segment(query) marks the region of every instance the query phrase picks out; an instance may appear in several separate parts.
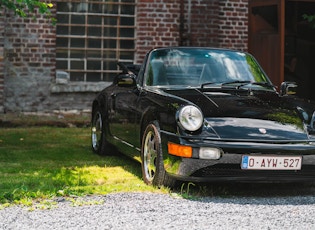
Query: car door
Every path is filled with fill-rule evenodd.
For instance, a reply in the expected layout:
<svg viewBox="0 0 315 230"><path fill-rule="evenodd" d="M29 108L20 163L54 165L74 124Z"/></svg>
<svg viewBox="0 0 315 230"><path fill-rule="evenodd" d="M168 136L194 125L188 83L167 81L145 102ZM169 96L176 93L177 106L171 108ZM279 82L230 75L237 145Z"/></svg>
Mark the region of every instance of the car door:
<svg viewBox="0 0 315 230"><path fill-rule="evenodd" d="M112 92L110 96L109 111L109 127L110 131L114 138L122 143L127 146L132 147L127 151L123 151L129 153L132 157L137 154L137 151L133 151L139 144L139 132L137 128L136 124L139 119L139 114L137 113L137 109L138 95L136 86L120 86L117 84Z"/></svg>
<svg viewBox="0 0 315 230"><path fill-rule="evenodd" d="M109 110L109 121L110 125L109 126L111 134L119 141L124 144L124 153L132 157L139 157L140 145L140 120L143 112L140 105L142 96L143 98L146 95L141 93L142 84L145 65L142 65L140 70L138 74L135 78L136 81L134 85L122 84L121 85L117 84L116 85L110 96ZM145 64L148 57L148 53L144 60ZM128 81L128 76L126 80Z"/></svg>

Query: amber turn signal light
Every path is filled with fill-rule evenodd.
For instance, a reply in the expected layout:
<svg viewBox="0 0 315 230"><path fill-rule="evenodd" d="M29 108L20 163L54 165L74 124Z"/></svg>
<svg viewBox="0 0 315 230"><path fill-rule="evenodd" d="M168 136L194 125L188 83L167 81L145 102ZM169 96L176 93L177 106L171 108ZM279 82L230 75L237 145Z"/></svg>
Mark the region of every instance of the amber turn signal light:
<svg viewBox="0 0 315 230"><path fill-rule="evenodd" d="M192 156L192 147L190 146L186 146L173 143L169 142L168 143L168 153L173 155L187 158L191 158Z"/></svg>

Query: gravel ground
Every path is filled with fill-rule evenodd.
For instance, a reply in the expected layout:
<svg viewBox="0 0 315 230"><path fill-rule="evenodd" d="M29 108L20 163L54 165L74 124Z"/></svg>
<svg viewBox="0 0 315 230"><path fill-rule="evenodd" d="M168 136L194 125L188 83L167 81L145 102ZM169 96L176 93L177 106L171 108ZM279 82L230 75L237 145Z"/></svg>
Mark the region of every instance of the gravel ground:
<svg viewBox="0 0 315 230"><path fill-rule="evenodd" d="M120 193L103 196L93 196L81 198L74 203L60 197L55 208L42 210L38 209L31 211L24 207L18 206L11 207L0 210L0 229L41 229L45 230L54 229L160 229L243 229L315 229L315 195L268 197L240 197L242 196L224 198L220 197L206 197L195 200L179 198L166 194L138 193ZM84 203L82 206L76 206L72 204Z"/></svg>

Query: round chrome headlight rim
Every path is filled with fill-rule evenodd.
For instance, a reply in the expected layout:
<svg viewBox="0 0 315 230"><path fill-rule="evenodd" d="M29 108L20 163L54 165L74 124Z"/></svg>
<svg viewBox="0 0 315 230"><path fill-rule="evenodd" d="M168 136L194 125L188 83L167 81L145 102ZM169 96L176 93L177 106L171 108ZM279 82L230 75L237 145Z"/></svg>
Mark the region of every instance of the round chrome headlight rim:
<svg viewBox="0 0 315 230"><path fill-rule="evenodd" d="M204 119L202 111L197 107L193 105L187 105L180 108L177 113L177 121L181 128L187 131L193 132L199 130L203 124Z"/></svg>

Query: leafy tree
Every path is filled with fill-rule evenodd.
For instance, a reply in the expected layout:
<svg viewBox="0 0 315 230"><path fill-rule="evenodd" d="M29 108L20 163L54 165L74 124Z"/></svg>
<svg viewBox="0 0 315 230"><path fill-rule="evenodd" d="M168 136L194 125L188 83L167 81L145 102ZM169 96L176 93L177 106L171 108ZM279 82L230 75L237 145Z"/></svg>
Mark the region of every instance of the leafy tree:
<svg viewBox="0 0 315 230"><path fill-rule="evenodd" d="M315 29L315 13L314 15L310 15L304 14L303 17L305 19L309 22L312 28Z"/></svg>
<svg viewBox="0 0 315 230"><path fill-rule="evenodd" d="M21 17L30 17L31 15L35 18L34 13L35 15L37 8L39 13L47 16L47 18L51 19L52 23L55 24L56 20L53 18L50 10L53 6L53 4L40 1L41 0L0 0L0 11L4 8L11 10L17 15Z"/></svg>

